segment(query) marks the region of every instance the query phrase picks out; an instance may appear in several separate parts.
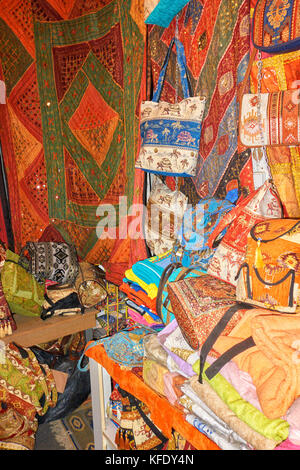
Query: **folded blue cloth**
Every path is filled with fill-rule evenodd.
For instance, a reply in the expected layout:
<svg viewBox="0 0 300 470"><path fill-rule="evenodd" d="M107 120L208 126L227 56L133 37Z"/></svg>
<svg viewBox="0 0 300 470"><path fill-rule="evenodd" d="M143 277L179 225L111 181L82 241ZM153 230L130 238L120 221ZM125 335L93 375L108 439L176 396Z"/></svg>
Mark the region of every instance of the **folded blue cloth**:
<svg viewBox="0 0 300 470"><path fill-rule="evenodd" d="M164 270L164 268L155 263L152 263L149 259L145 259L144 261L139 261L132 266L132 270L135 275L140 279L147 284L153 284L158 287L162 275Z"/></svg>

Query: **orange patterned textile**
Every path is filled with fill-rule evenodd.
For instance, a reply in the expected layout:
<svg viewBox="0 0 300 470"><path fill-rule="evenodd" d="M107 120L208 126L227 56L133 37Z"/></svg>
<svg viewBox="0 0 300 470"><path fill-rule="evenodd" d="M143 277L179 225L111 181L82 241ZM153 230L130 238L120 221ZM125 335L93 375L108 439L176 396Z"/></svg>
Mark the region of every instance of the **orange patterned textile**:
<svg viewBox="0 0 300 470"><path fill-rule="evenodd" d="M143 173L134 170L134 165L138 147L138 122L139 102L145 93L142 85L145 39L144 11L138 0L66 0L62 2L55 0L0 0L0 79L6 84L6 104L0 104L0 137L10 192L10 203L16 252L28 241L57 241L62 239L76 246L79 257L93 263L104 264L112 281L120 282L124 272L132 263L146 256L145 240L129 238L124 229L120 237L122 217L129 221L119 211L119 197L127 198L127 207L143 201ZM97 208L108 205L113 209L111 237L103 236L103 226L98 230L103 211L98 215Z"/></svg>

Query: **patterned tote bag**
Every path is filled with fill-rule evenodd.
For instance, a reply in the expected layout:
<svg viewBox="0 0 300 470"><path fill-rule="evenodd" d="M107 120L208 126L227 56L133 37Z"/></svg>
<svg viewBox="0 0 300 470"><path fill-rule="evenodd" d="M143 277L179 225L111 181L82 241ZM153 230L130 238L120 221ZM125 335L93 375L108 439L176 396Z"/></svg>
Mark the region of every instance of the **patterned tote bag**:
<svg viewBox="0 0 300 470"><path fill-rule="evenodd" d="M148 172L153 172L166 175L181 176L195 176L201 130L206 98L202 96L191 97L183 44L174 37L171 42L162 68L159 77L157 87L154 93L152 101L144 101L141 105L140 131L141 135L141 149L135 167ZM177 58L184 98L181 102L173 104L167 102L159 101L163 86L168 63L174 42L176 44Z"/></svg>

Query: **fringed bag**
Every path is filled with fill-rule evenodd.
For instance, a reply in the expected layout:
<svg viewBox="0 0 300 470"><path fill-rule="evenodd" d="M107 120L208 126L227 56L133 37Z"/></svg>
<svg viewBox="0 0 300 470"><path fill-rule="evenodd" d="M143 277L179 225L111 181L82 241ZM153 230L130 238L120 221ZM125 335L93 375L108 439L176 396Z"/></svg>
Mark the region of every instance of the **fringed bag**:
<svg viewBox="0 0 300 470"><path fill-rule="evenodd" d="M149 410L147 406L128 392L120 388L119 389L122 405L120 424L115 437L115 441L119 450L161 450L168 440L154 424L149 417Z"/></svg>
<svg viewBox="0 0 300 470"><path fill-rule="evenodd" d="M0 339L8 335L11 335L14 330L16 330L17 326L15 321L11 313L9 306L5 297L1 280L0 276ZM0 272L5 263L6 255L6 249L3 243L0 240Z"/></svg>

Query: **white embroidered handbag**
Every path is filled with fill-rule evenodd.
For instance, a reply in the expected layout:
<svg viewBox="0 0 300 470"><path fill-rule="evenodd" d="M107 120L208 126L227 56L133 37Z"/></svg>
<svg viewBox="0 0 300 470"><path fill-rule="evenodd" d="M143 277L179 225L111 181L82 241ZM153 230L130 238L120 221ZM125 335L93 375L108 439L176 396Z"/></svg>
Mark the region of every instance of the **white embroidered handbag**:
<svg viewBox="0 0 300 470"><path fill-rule="evenodd" d="M183 44L174 37L171 42L163 65L152 101L144 101L141 105L141 111L140 130L142 143L135 167L145 171L174 176L195 176L199 147L202 123L206 99L205 97L190 97L189 84ZM177 59L184 96L183 100L175 104L159 101L170 55L174 42L177 49Z"/></svg>
<svg viewBox="0 0 300 470"><path fill-rule="evenodd" d="M176 240L177 234L182 222L183 215L187 205L187 198L184 194L177 190L174 191L170 189L156 177L156 178L147 203L147 218L145 226L145 235L147 244L154 255L159 255L173 248Z"/></svg>

